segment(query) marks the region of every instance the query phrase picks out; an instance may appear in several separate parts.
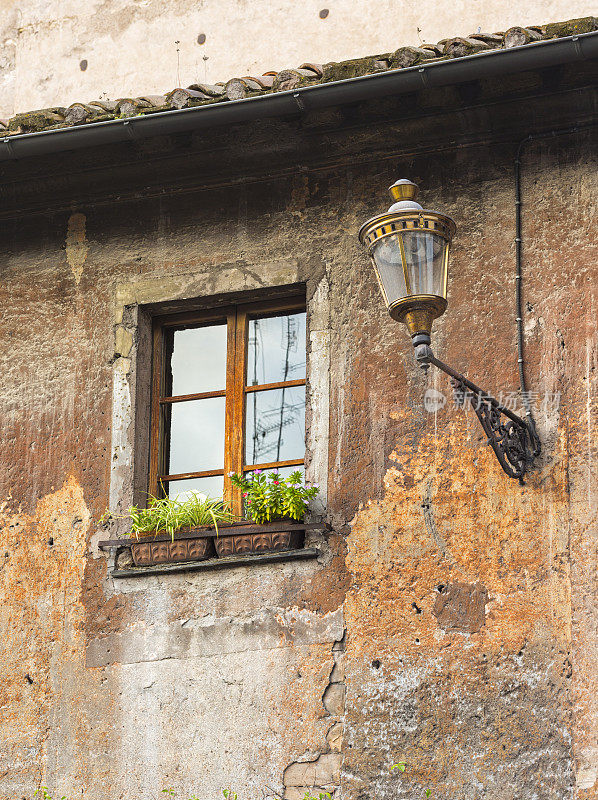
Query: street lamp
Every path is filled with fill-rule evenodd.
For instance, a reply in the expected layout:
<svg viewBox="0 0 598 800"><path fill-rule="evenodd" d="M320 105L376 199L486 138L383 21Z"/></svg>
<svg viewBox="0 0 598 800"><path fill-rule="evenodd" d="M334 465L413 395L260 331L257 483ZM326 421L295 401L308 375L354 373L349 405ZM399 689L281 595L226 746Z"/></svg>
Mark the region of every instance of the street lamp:
<svg viewBox="0 0 598 800"><path fill-rule="evenodd" d="M526 404L527 421L498 403L496 399L434 356L430 346L432 322L444 313L447 307L448 263L450 245L456 230L455 222L445 214L424 209L416 201L417 185L403 178L389 187L394 202L387 212L368 220L359 230L359 239L368 249L385 303L392 318L406 325L411 335L417 361L425 372L432 364L450 376L457 403L462 406L469 400L503 469L509 476L520 480L541 450L529 404Z"/></svg>

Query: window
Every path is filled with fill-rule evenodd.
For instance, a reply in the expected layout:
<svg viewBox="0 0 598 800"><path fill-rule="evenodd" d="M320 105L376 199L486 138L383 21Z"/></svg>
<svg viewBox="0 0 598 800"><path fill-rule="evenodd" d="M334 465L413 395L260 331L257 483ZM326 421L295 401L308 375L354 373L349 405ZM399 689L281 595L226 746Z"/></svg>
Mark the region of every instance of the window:
<svg viewBox="0 0 598 800"><path fill-rule="evenodd" d="M241 496L230 484L229 472L247 472L254 469L275 469L284 475L296 469L303 469L305 445L306 320L304 299L293 298L283 301L233 306L191 315L175 315L156 319L154 323L150 492L183 498L187 492L194 491L230 500L235 514L242 511Z"/></svg>

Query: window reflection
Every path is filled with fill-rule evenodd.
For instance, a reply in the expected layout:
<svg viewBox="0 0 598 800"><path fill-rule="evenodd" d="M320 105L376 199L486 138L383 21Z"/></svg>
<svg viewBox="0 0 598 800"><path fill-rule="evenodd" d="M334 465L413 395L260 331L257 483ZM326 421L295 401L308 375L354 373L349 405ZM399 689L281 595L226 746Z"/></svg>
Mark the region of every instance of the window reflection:
<svg viewBox="0 0 598 800"><path fill-rule="evenodd" d="M305 378L306 313L296 313L287 315L249 320L247 366L247 385L257 385Z"/></svg>
<svg viewBox="0 0 598 800"><path fill-rule="evenodd" d="M175 403L171 407L168 474L176 474L223 468L224 458L225 397L213 398Z"/></svg>
<svg viewBox="0 0 598 800"><path fill-rule="evenodd" d="M226 360L227 328L226 324L171 331L167 347L170 356L168 362L166 395L173 396L221 390L225 389L226 379Z"/></svg>
<svg viewBox="0 0 598 800"><path fill-rule="evenodd" d="M253 392L246 395L246 448L245 460L246 464L257 464L303 458L305 447L305 386Z"/></svg>
<svg viewBox="0 0 598 800"><path fill-rule="evenodd" d="M212 477L168 482L165 486L168 496L172 499L176 499L180 502L190 499L193 493L202 494L214 499L223 497L223 476Z"/></svg>

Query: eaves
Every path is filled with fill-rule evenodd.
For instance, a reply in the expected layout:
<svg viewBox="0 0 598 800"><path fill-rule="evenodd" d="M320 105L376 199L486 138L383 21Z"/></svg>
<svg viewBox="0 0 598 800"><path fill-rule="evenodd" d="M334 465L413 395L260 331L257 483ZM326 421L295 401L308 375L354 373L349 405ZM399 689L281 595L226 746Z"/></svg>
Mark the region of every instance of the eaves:
<svg viewBox="0 0 598 800"><path fill-rule="evenodd" d="M470 81L553 67L598 58L598 31L555 39L539 41L508 49L501 49L420 65L285 91L198 107L159 112L143 116L93 123L61 129L6 136L0 139L0 162L88 148L131 140L139 141L147 138L268 119L290 117L310 111L356 103L373 99L459 84Z"/></svg>

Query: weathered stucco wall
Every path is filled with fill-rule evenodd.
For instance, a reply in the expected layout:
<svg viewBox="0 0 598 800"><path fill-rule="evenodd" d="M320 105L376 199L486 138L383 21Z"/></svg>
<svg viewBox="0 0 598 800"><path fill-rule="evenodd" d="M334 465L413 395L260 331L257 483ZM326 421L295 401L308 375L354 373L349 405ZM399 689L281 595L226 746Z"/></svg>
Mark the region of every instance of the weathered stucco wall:
<svg viewBox="0 0 598 800"><path fill-rule="evenodd" d="M31 110L99 99L112 99L162 93L200 81L211 82L298 66L306 61L321 63L392 51L399 47L475 33L502 31L514 25L536 25L595 14L595 6L588 0L527 0L518 3L493 0L482 3L460 0L443 3L430 0L397 4L389 0L372 5L364 0L337 0L332 4L320 0L298 3L246 2L242 0L132 0L90 0L83 4L67 0L0 0L0 118Z"/></svg>
<svg viewBox="0 0 598 800"><path fill-rule="evenodd" d="M597 797L596 490L596 245L591 234L598 186L593 138L588 134L529 144L523 159L525 286L530 388L561 400L537 411L544 456L523 487L503 476L472 417L447 405L434 416L423 409L425 382L414 364L408 337L386 315L369 265L355 238L361 222L385 206L384 188L401 174L420 182L426 205L454 215L460 230L454 249L449 313L436 326L435 345L444 358L496 392L515 390L512 145L447 148L439 155L377 161L171 197L76 209L86 222L69 212L7 223L2 231L3 395L2 619L0 793L4 798L27 797L41 781L72 798L84 790L91 800L158 795L164 786L210 798L230 784L246 799L264 790L299 800L306 787L340 787L343 798L418 796L429 786L437 798ZM329 387L328 514L333 530L320 540L319 560L207 573L113 580L96 540L106 535L97 524L111 490L113 367L125 357L117 310L124 308L135 340L132 286L155 287L145 302L299 282L305 283L310 302L325 283L327 316L313 324L330 335ZM388 770L401 757L410 765L402 777ZM433 386L446 392L444 380L432 375Z"/></svg>

